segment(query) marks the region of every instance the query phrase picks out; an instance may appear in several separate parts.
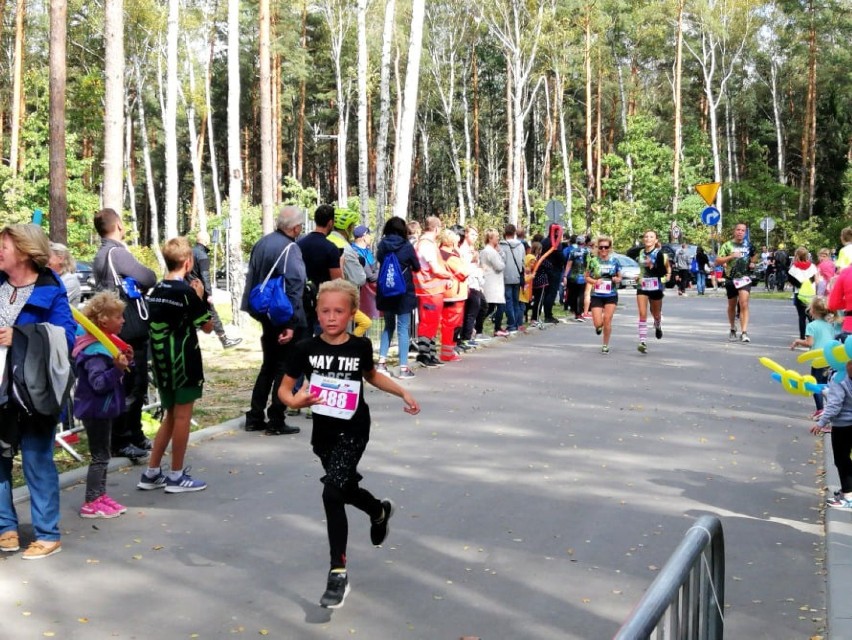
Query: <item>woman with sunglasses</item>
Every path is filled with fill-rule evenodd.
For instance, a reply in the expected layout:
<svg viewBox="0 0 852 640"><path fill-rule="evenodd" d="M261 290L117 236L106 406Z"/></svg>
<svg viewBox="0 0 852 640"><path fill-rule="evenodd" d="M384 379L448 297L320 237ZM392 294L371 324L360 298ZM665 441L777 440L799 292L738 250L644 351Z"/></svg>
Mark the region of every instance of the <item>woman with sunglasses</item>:
<svg viewBox="0 0 852 640"><path fill-rule="evenodd" d="M597 335L603 334L603 342L601 351L604 355L609 353L609 344L612 328L612 320L618 301L618 286L621 280L620 265L617 260L612 257L612 237L602 235L597 238L598 260L594 272L587 270L585 274L586 282L592 284L591 299L591 311L594 325Z"/></svg>
<svg viewBox="0 0 852 640"><path fill-rule="evenodd" d="M647 318L649 305L654 322L655 334L656 339L661 339L663 335L661 324L662 318L662 307L665 284L671 276L671 266L666 255L662 250L656 232L648 229L643 236L643 248L640 253L637 260L640 266L640 274L636 296L639 316L638 323L639 344L638 351L642 353L647 353Z"/></svg>

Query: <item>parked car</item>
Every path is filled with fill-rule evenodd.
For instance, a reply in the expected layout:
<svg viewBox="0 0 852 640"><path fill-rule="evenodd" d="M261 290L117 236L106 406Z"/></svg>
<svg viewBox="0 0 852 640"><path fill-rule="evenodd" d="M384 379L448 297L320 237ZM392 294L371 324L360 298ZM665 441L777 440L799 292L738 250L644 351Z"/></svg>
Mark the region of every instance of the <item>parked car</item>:
<svg viewBox="0 0 852 640"><path fill-rule="evenodd" d="M629 287L636 288L640 272L640 266L636 260L624 254L614 253L613 257L620 265L622 278L619 289Z"/></svg>
<svg viewBox="0 0 852 640"><path fill-rule="evenodd" d="M93 273L92 264L88 262L78 261L76 263L76 275L80 284L81 290L81 303L84 302L93 296L95 292L94 287L95 283Z"/></svg>

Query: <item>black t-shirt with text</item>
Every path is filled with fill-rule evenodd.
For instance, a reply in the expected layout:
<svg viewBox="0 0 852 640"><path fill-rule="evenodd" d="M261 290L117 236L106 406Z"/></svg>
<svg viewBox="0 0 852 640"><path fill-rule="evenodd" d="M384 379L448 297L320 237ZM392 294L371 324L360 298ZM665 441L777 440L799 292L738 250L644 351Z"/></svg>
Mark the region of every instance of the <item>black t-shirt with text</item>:
<svg viewBox="0 0 852 640"><path fill-rule="evenodd" d="M351 418L345 419L318 414L315 406L313 413L313 430L311 443L315 446L326 444L344 430L347 434L368 438L370 429L370 411L364 400L363 374L374 369L372 343L366 338L349 335L349 339L341 345L331 345L318 336L301 341L295 347L287 364L286 374L294 379L305 374L305 384L309 384L313 373L331 379L353 381L360 386L357 406Z"/></svg>
<svg viewBox="0 0 852 640"><path fill-rule="evenodd" d="M204 380L202 358L196 331L211 318L208 304L199 297L192 288L182 280L163 280L154 287L148 298L149 316L149 333L151 341L152 367L158 388L172 390L201 386Z"/></svg>

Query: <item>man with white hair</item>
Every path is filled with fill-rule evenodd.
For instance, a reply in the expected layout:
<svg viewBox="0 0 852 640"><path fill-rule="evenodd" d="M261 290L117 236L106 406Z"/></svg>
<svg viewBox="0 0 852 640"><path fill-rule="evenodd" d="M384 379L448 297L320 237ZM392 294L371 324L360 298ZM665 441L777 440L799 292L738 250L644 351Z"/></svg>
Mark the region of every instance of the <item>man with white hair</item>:
<svg viewBox="0 0 852 640"><path fill-rule="evenodd" d="M285 425L286 406L278 399L278 389L284 374L286 362L293 347L305 334L307 322L303 305L303 295L306 279L306 271L300 247L295 241L302 232L305 214L296 206L284 205L279 211L275 230L260 239L252 248L241 307L262 325L261 343L263 358L251 397L251 408L246 414L245 431L257 431L265 429L267 435L282 435L299 433L299 427ZM286 257L279 261L272 276L283 275L286 293L294 310L292 319L283 326L275 326L268 317L251 312L248 301L252 288L264 280L278 259L291 244Z"/></svg>
<svg viewBox="0 0 852 640"><path fill-rule="evenodd" d="M196 243L193 249L193 266L188 278L189 280L196 279L202 282L204 289L204 298L208 303L215 333L218 337L222 345L226 349L236 346L242 342L242 338L229 338L226 334L223 324L214 306L212 296L212 286L210 274L210 263L209 254L210 236L206 231L200 230L196 235Z"/></svg>

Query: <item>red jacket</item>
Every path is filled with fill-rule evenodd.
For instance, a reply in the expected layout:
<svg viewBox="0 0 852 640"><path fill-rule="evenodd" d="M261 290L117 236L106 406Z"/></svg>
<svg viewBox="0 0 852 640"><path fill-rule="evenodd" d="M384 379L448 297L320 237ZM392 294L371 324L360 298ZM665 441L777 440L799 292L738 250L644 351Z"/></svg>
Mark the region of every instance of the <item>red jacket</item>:
<svg viewBox="0 0 852 640"><path fill-rule="evenodd" d="M845 311L846 314L843 320L842 330L845 332L852 332L852 269L844 269L839 274L832 289L828 299L828 308L832 311Z"/></svg>

